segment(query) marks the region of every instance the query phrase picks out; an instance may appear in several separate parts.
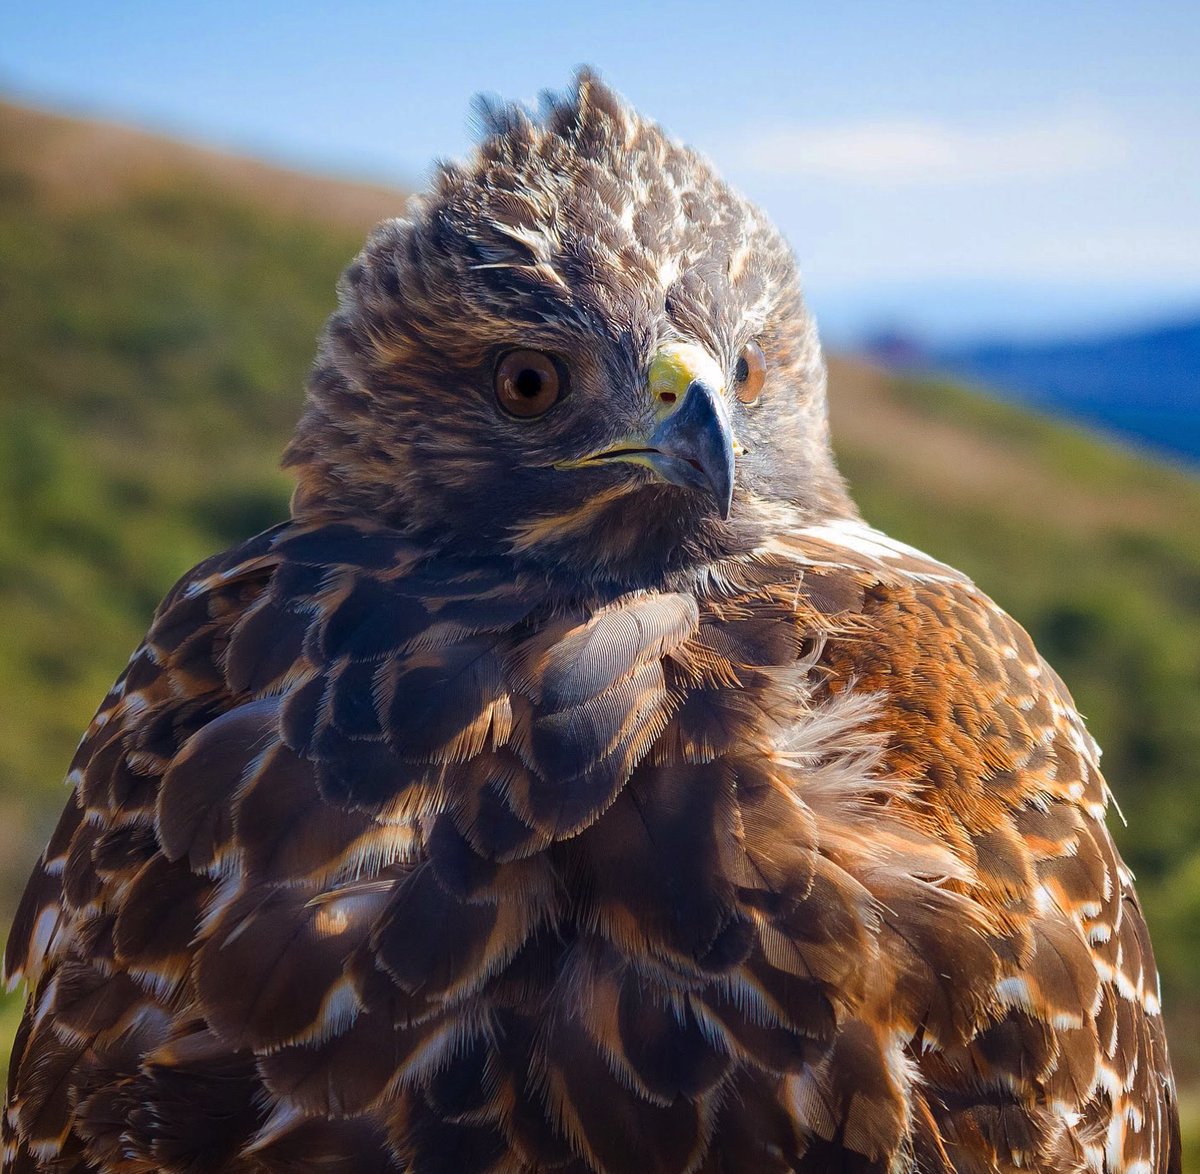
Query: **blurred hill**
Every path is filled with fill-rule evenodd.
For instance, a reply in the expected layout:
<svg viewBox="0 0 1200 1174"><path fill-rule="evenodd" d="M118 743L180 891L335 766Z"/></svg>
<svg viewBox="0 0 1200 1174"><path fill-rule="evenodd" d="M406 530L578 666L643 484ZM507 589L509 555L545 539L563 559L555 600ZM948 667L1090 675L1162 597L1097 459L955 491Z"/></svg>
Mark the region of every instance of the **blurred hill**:
<svg viewBox="0 0 1200 1174"><path fill-rule="evenodd" d="M399 193L291 173L115 128L0 105L0 701L0 925L4 923L65 797L61 781L78 735L140 637L160 596L193 562L285 516L289 486L275 465L298 411L315 335L334 303L334 281L372 222L403 207ZM858 361L831 362L835 443L854 489L870 521L966 570L1023 622L1068 682L1106 752L1106 772L1130 825L1115 828L1149 911L1163 975L1177 1067L1185 1078L1196 1077L1200 990L1200 481L1055 422L949 384L897 378ZM0 1069L17 1010L12 998L0 1013Z"/></svg>
<svg viewBox="0 0 1200 1174"><path fill-rule="evenodd" d="M1033 342L998 339L947 346L926 347L916 340L897 336L877 338L872 349L883 363L908 370L937 369L1001 391L1007 397L1072 418L1200 466L1200 319L1200 315L1134 330L1101 333L1085 337Z"/></svg>

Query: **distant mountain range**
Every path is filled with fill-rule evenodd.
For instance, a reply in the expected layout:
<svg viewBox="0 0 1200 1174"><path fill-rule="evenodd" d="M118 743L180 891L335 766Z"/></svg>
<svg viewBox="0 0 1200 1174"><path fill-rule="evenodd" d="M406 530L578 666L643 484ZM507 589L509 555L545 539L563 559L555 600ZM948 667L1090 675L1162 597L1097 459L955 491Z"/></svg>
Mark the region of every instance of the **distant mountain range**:
<svg viewBox="0 0 1200 1174"><path fill-rule="evenodd" d="M1046 342L987 341L932 348L901 336L878 337L867 347L872 356L895 368L943 372L987 387L1004 396L1081 421L1193 463L1200 463L1200 316L1150 328L1077 339Z"/></svg>

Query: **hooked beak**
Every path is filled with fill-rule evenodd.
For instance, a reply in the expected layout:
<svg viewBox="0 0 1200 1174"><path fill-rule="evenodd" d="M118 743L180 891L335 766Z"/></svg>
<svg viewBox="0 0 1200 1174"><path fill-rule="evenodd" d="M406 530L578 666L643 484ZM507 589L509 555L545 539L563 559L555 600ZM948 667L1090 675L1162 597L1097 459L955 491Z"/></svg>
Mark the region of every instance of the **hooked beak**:
<svg viewBox="0 0 1200 1174"><path fill-rule="evenodd" d="M667 482L709 491L722 517L727 520L731 508L734 473L734 445L730 421L720 392L707 383L696 380L690 384L678 409L663 419L651 435L647 461Z"/></svg>
<svg viewBox="0 0 1200 1174"><path fill-rule="evenodd" d="M723 376L715 361L701 348L692 344L667 344L656 354L649 371L648 386L656 417L648 436L635 436L615 446L559 467L576 467L610 461L621 461L645 466L669 483L699 490L711 496L723 520L729 517L732 501L735 455L743 451L735 438L723 394Z"/></svg>

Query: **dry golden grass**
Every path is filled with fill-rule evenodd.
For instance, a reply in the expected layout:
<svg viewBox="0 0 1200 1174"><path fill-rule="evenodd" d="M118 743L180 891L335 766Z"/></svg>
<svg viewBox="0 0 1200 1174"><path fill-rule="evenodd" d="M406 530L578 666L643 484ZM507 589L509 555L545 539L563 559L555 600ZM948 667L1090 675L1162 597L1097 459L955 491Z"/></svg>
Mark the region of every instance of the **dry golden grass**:
<svg viewBox="0 0 1200 1174"><path fill-rule="evenodd" d="M105 121L86 121L0 102L0 142L6 142L20 161L22 171L38 183L43 198L66 209L120 199L134 192L176 190L193 182L273 207L280 215L317 220L335 227L363 231L384 218L403 214L404 194L395 188L300 172L244 156L190 144Z"/></svg>

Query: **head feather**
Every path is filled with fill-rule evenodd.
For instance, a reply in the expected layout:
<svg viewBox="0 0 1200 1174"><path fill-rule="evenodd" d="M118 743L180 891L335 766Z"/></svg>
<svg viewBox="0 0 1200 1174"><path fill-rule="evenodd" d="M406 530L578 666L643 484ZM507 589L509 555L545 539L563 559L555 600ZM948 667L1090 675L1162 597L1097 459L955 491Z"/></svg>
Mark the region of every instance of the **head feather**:
<svg viewBox="0 0 1200 1174"><path fill-rule="evenodd" d="M829 454L820 350L788 246L763 215L724 182L706 160L642 117L587 70L564 95L543 97L540 112L486 98L475 107L483 138L468 161L440 165L428 192L410 201L406 218L379 225L341 280L339 307L326 329L309 390L308 407L286 461L301 470L296 508L366 513L407 529L509 555L518 534L520 557L568 565L576 576L635 574L628 562L656 535L680 565L751 544L755 501L788 501L821 516L851 509ZM741 345L759 339L769 355L772 376L761 408L738 423L749 453L740 463L731 523L708 517L681 493L635 481L642 504L657 511L651 531L630 541L631 503L594 475L565 476L554 466L635 428L647 411L645 374L656 348L673 341L696 342L731 372ZM571 370L571 398L535 424L508 420L496 407L491 378L498 355L514 345L552 352ZM588 517L588 526L565 542L552 532L557 516ZM583 508L610 499L612 509Z"/></svg>

